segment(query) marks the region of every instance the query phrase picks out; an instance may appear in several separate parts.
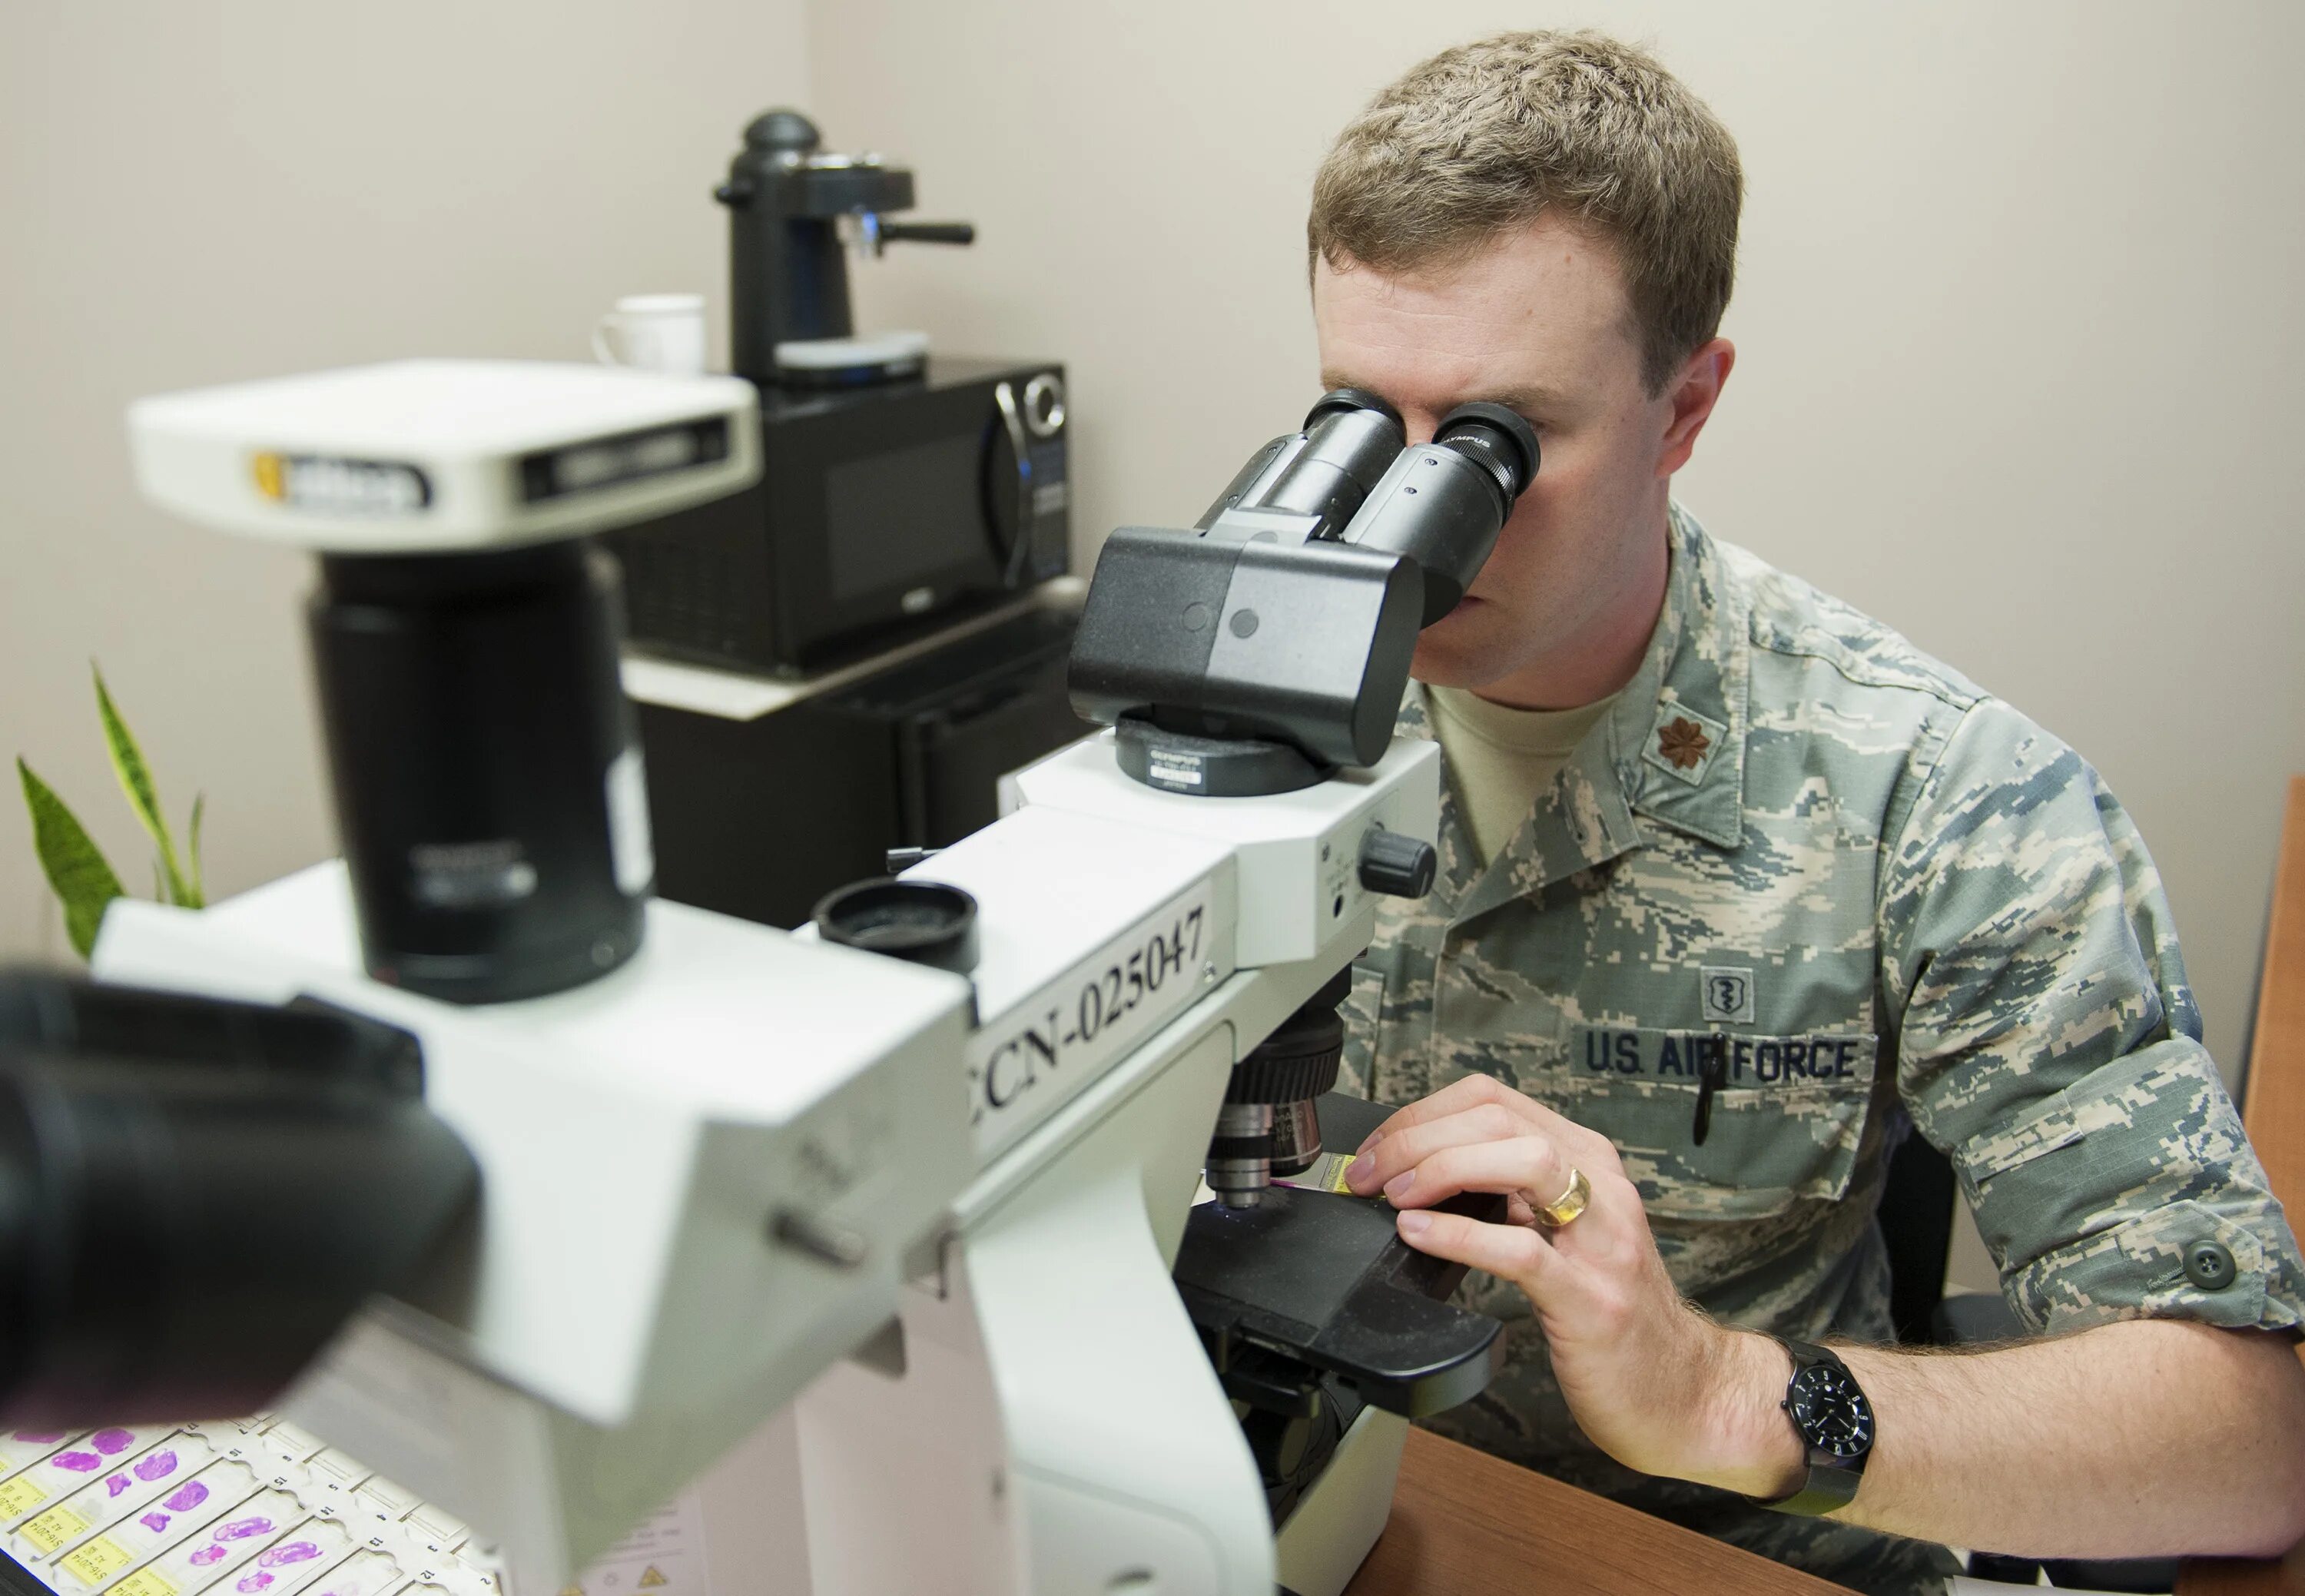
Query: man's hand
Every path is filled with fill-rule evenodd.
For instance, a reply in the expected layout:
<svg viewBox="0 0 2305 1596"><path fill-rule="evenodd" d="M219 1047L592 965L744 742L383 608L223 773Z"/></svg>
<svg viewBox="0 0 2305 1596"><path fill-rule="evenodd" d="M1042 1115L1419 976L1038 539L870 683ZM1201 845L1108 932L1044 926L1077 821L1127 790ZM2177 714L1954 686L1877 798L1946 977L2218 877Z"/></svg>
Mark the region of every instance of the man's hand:
<svg viewBox="0 0 2305 1596"><path fill-rule="evenodd" d="M1485 1270L1522 1288L1551 1346L1554 1373L1577 1421L1595 1443L1627 1466L1767 1497L1795 1489L1802 1475L1802 1448L1777 1403L1791 1374L1790 1358L1768 1338L1717 1326L1681 1300L1658 1253L1640 1199L1607 1139L1477 1073L1391 1115L1364 1148L1347 1175L1356 1193L1384 1192L1397 1209L1401 1237L1422 1251ZM1465 1191L1507 1194L1510 1222L1499 1225L1425 1210ZM1584 1174L1593 1191L1585 1212L1560 1229L1543 1229L1536 1215L1570 1188L1572 1168Z"/></svg>
<svg viewBox="0 0 2305 1596"><path fill-rule="evenodd" d="M2179 1321L2131 1320L1955 1356L1852 1345L1837 1348L1874 1404L1880 1434L1855 1500L1835 1518L1920 1539L2047 1558L2279 1553L2305 1532L2305 1373L2286 1338ZM1768 1498L1790 1493L1803 1480L1803 1449L1779 1404L1790 1376L1790 1358L1768 1337L1717 1326L1680 1299L1654 1245L1639 1197L1606 1139L1477 1074L1391 1115L1348 1172L1356 1192L1387 1191L1411 1246L1510 1279L1527 1293L1551 1346L1554 1372L1576 1420L1591 1439L1627 1466ZM1424 1210L1461 1191L1506 1193L1510 1222L1491 1225ZM1545 1231L1535 1214L1567 1191L1572 1165L1592 1184L1590 1206L1568 1225Z"/></svg>

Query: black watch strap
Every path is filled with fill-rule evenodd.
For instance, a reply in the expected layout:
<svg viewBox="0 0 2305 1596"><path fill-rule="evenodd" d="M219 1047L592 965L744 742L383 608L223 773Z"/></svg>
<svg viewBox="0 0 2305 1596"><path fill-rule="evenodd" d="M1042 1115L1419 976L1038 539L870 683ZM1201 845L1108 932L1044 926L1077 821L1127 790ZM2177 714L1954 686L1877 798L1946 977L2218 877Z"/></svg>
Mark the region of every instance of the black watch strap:
<svg viewBox="0 0 2305 1596"><path fill-rule="evenodd" d="M1808 1467L1805 1481L1791 1493L1776 1498L1753 1498L1756 1505L1788 1515L1815 1516L1830 1513L1850 1503L1860 1485L1866 1455L1840 1460L1813 1446L1803 1437ZM1824 1347L1780 1336L1775 1338L1793 1360L1793 1378L1788 1384L1788 1393L1804 1370L1820 1365L1829 1366L1854 1383L1841 1360Z"/></svg>
<svg viewBox="0 0 2305 1596"><path fill-rule="evenodd" d="M1828 1464L1811 1464L1805 1484L1790 1496L1757 1501L1757 1505L1788 1515L1815 1516L1827 1514L1847 1505L1856 1494L1862 1477L1858 1471Z"/></svg>

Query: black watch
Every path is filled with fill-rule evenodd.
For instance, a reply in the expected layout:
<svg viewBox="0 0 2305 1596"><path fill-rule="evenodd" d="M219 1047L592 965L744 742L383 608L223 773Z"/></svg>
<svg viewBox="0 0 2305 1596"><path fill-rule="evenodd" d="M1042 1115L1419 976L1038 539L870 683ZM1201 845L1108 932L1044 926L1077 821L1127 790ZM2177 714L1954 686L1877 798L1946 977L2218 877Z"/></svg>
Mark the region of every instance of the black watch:
<svg viewBox="0 0 2305 1596"><path fill-rule="evenodd" d="M1776 1337L1792 1357L1794 1371L1782 1404L1806 1447L1808 1472L1805 1482L1789 1496L1758 1501L1758 1505L1790 1515L1819 1515L1846 1506L1856 1494L1875 1436L1873 1408L1845 1365L1833 1353L1814 1344Z"/></svg>

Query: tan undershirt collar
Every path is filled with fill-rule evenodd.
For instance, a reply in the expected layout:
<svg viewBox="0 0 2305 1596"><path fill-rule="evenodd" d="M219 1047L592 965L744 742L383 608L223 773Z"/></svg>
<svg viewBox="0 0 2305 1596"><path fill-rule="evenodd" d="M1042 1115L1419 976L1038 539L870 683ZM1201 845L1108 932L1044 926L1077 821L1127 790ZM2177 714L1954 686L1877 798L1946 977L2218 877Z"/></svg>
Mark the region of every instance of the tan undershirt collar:
<svg viewBox="0 0 2305 1596"><path fill-rule="evenodd" d="M1616 701L1616 695L1586 705L1558 711L1524 710L1492 703L1466 689L1427 686L1425 690L1434 711L1433 723L1455 782L1462 813L1484 866L1509 843L1541 793L1551 785L1575 750Z"/></svg>

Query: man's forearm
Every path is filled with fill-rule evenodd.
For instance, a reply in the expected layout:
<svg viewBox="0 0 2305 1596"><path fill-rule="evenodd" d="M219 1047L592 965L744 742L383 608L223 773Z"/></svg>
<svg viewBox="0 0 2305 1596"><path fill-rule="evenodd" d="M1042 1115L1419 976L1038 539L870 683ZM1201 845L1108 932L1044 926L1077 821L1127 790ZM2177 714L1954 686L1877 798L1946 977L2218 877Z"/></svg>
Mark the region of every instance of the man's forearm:
<svg viewBox="0 0 2305 1596"><path fill-rule="evenodd" d="M1855 1499L1833 1516L1909 1536L1999 1552L2078 1556L2279 1552L2305 1533L2305 1374L2290 1343L2271 1335L2167 1321L2132 1321L1966 1356L1840 1348L1877 1413L1877 1438ZM1623 1465L1766 1498L1789 1494L1803 1481L1802 1451L1782 1402L1791 1361L1773 1340L1714 1322L1681 1297L1648 1228L1641 1198L1612 1142L1476 1072L1394 1114L1360 1150L1346 1178L1355 1192L1387 1194L1403 1239L1421 1251L1511 1280L1528 1296L1562 1395L1587 1438ZM1484 1223L1439 1207L1459 1191L1508 1192L1524 1211L1569 1188L1570 1169L1590 1184L1589 1200L1570 1224Z"/></svg>
<svg viewBox="0 0 2305 1596"><path fill-rule="evenodd" d="M2011 1554L2097 1557L2205 1553L2275 1555L2305 1535L2305 1371L2292 1345L2277 1336L2172 1321L2127 1321L2064 1336L1963 1355L1836 1346L1875 1407L1878 1436L1856 1499L1833 1517L1918 1538ZM1790 1363L1773 1344L1739 1333L1731 1363L1737 1385L1722 1414L1732 1438L1703 1472L1710 1481L1758 1495L1797 1486L1799 1446L1777 1405Z"/></svg>

